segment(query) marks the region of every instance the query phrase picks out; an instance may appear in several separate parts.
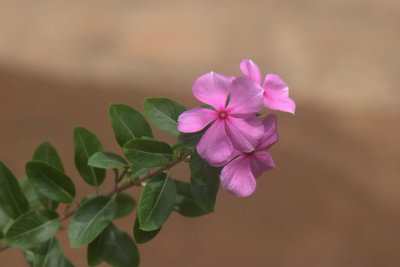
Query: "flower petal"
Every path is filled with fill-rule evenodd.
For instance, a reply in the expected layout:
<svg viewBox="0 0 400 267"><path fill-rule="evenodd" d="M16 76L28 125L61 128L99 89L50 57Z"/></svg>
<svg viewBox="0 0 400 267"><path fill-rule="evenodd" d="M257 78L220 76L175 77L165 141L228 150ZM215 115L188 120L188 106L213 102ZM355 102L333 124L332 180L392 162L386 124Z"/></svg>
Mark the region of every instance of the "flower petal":
<svg viewBox="0 0 400 267"><path fill-rule="evenodd" d="M233 150L233 146L229 138L226 133L225 126L225 122L221 120L216 120L211 126L204 134L200 140L196 148L199 155L207 161L210 165L217 166L221 166L230 161L232 156Z"/></svg>
<svg viewBox="0 0 400 267"><path fill-rule="evenodd" d="M226 127L227 133L233 144L237 148L244 152L249 152L253 151L258 144L263 135L264 131L262 122L257 119L255 115L249 116L246 119L233 117L231 116L226 119Z"/></svg>
<svg viewBox="0 0 400 267"><path fill-rule="evenodd" d="M258 84L261 85L261 73L259 68L252 60L248 59L243 59L240 64L240 68L243 74L254 81Z"/></svg>
<svg viewBox="0 0 400 267"><path fill-rule="evenodd" d="M227 98L229 93L229 88L231 83L234 78L232 77L225 76L221 74L213 72L209 72L197 78L193 85L193 88L192 88L194 96L200 101L204 103L212 106L218 110L225 107Z"/></svg>
<svg viewBox="0 0 400 267"><path fill-rule="evenodd" d="M285 82L277 75L273 74L268 74L265 79L263 86L264 90L264 102L267 107L273 110L278 110L294 114L296 106L294 101L289 97L289 89Z"/></svg>
<svg viewBox="0 0 400 267"><path fill-rule="evenodd" d="M270 114L263 120L264 130L264 134L260 141L259 146L255 149L260 150L266 150L268 149L274 144L278 141L277 124L277 119L276 115L272 114Z"/></svg>
<svg viewBox="0 0 400 267"><path fill-rule="evenodd" d="M184 112L179 116L178 121L178 131L185 133L192 133L197 132L201 130L207 126L207 125L218 117L218 113L216 111L204 108L194 108Z"/></svg>
<svg viewBox="0 0 400 267"><path fill-rule="evenodd" d="M276 166L271 155L266 151L258 151L254 152L252 157L251 160L251 169L253 173L253 175L257 178L261 176L262 172L276 168Z"/></svg>
<svg viewBox="0 0 400 267"><path fill-rule="evenodd" d="M235 79L232 83L230 88L231 93L229 103L226 109L228 113L237 115L255 113L261 110L263 106L263 89L252 80L246 77L241 77Z"/></svg>
<svg viewBox="0 0 400 267"><path fill-rule="evenodd" d="M256 185L256 181L251 170L250 161L250 156L240 156L233 160L226 165L223 169L220 176L221 182L225 190L239 197L245 197L251 195L255 191Z"/></svg>

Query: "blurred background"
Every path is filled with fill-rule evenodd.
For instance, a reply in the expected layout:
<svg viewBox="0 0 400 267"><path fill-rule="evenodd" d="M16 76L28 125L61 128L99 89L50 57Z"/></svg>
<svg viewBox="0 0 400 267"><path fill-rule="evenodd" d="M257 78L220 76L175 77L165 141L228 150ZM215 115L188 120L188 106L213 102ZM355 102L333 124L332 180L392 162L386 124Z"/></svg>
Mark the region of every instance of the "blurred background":
<svg viewBox="0 0 400 267"><path fill-rule="evenodd" d="M60 150L69 173L79 185L78 190L81 196L93 190L82 182L73 166L72 131L74 126L83 125L95 131L102 140L106 149L118 151L107 117L109 103L130 103L142 109L143 97L163 96L174 98L191 108L198 104L191 94L191 86L196 77L211 70L239 76L239 62L244 58L251 58L266 72L279 73L291 87L290 93L298 105L296 115L279 114L280 142L271 150L278 167L259 179L257 192L247 199L238 199L224 192L220 193L215 213L198 219L190 219L174 214L154 241L140 246L143 266L268 266L287 267L400 266L400 105L400 3L396 0L313 0L295 1L249 0L155 1L100 0L96 1L0 1L0 158L21 178L24 174L24 165L40 142L50 140ZM69 249L65 235L61 232L65 254L78 266L86 266L85 249ZM25 266L19 251L8 250L0 255L0 266ZM133 215L118 222L119 226L132 234ZM176 173L176 178L188 179L184 165ZM131 190L138 197L139 190Z"/></svg>

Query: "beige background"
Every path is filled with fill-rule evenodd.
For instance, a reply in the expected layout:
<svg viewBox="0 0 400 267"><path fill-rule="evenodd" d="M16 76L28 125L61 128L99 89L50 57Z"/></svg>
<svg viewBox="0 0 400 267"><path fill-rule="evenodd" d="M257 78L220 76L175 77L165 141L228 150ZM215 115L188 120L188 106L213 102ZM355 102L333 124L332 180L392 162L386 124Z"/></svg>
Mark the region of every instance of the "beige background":
<svg viewBox="0 0 400 267"><path fill-rule="evenodd" d="M246 199L237 199L221 191L215 214L198 219L187 219L174 214L156 240L140 247L143 266L333 266L400 266L400 196L400 141L399 106L400 68L400 5L396 0L373 1L316 1L124 1L0 1L0 159L7 163L18 176L22 176L24 164L41 141L50 140L59 148L71 176L78 182L80 196L92 190L81 182L73 166L71 134L74 125L84 125L94 130L103 141L107 149L117 149L107 118L107 108L110 102L130 103L140 107L143 98L158 95L176 98L189 107L198 105L191 95L191 84L198 75L211 70L237 75L240 59L249 57L258 63L264 72L278 72L291 87L291 94L298 104L297 115L279 114L280 141L272 151L279 168L266 174L259 181L256 194ZM23 266L19 252L9 251L0 255L0 266ZM64 234L60 234L67 254L77 266L85 266L85 251L68 249ZM120 226L131 233L133 216L119 222ZM187 171L183 165L175 177L185 179Z"/></svg>

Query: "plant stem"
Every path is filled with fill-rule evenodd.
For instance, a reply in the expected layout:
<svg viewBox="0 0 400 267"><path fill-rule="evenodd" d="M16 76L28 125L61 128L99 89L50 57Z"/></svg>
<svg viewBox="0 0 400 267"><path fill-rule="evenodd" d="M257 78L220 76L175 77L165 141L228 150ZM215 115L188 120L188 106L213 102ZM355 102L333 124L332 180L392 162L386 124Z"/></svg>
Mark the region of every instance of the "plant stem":
<svg viewBox="0 0 400 267"><path fill-rule="evenodd" d="M159 168L143 176L138 179L140 182L143 182L158 174L159 174L175 166L185 159L188 156L185 154L183 155L171 162L169 164ZM136 185L138 185L137 181L131 180L127 183L122 185L117 186L107 194L107 195L111 197ZM60 221L64 221L74 215L77 209L77 208L74 209L69 211L60 218ZM7 246L0 247L0 253L6 250L11 247ZM126 174L126 170L121 174L121 179Z"/></svg>

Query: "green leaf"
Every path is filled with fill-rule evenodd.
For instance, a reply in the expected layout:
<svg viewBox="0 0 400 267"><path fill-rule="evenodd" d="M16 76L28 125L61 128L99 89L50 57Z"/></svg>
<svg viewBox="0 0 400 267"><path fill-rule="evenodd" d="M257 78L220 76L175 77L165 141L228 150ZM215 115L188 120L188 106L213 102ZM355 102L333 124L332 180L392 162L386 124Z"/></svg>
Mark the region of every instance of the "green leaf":
<svg viewBox="0 0 400 267"><path fill-rule="evenodd" d="M89 166L95 167L103 169L116 169L126 167L128 166L128 163L120 156L116 154L109 152L97 152L90 157L88 162Z"/></svg>
<svg viewBox="0 0 400 267"><path fill-rule="evenodd" d="M44 196L36 190L29 180L28 178L24 178L20 180L19 181L20 186L27 199L29 203L30 209L31 210L37 209L40 204L46 209L51 209L55 210L58 207L59 203Z"/></svg>
<svg viewBox="0 0 400 267"><path fill-rule="evenodd" d="M18 181L22 191L27 199L30 207L30 210L36 209L40 204L39 197L38 199L38 194L33 186L29 181L28 178L23 178Z"/></svg>
<svg viewBox="0 0 400 267"><path fill-rule="evenodd" d="M89 243L93 241L107 226L113 219L114 217L116 206L114 199L110 197L106 196L97 196L97 197L90 199L77 209L77 211L73 218L68 230L68 234L70 243L72 247L80 247Z"/></svg>
<svg viewBox="0 0 400 267"><path fill-rule="evenodd" d="M9 223L11 219L10 218L0 207L0 231L1 229L4 233L6 231L4 231L6 227Z"/></svg>
<svg viewBox="0 0 400 267"><path fill-rule="evenodd" d="M112 229L114 237L114 245L110 248L110 252L106 258L106 262L115 267L135 267L139 266L140 257L139 256L139 252L136 245L131 238L127 233L121 231L114 226L113 225Z"/></svg>
<svg viewBox="0 0 400 267"><path fill-rule="evenodd" d="M76 193L74 184L70 178L59 170L52 166L46 163L37 161L31 161L26 164L26 173L30 182L35 188L38 192L47 197L58 202L69 203L73 201Z"/></svg>
<svg viewBox="0 0 400 267"><path fill-rule="evenodd" d="M142 114L132 107L128 105L120 104L114 104L110 106L109 115L114 133L117 140L118 144L122 147L129 141L133 139L140 138L144 136L153 137L151 129L149 125Z"/></svg>
<svg viewBox="0 0 400 267"><path fill-rule="evenodd" d="M141 194L140 203L138 210L138 214L140 225L140 229L144 231L153 231L159 228L166 222L172 211L174 206L176 195L176 187L174 181L167 177L163 172L162 174L158 175L152 179L145 186Z"/></svg>
<svg viewBox="0 0 400 267"><path fill-rule="evenodd" d="M210 165L203 159L198 155L197 154L191 156L189 164L191 173L191 182L199 185L212 183L216 180L218 180L221 170L221 168L214 167Z"/></svg>
<svg viewBox="0 0 400 267"><path fill-rule="evenodd" d="M28 255L33 267L73 267L70 261L66 259L62 252L62 249L58 240L54 238L43 244L39 247L32 250Z"/></svg>
<svg viewBox="0 0 400 267"><path fill-rule="evenodd" d="M151 231L144 231L140 229L140 226L138 217L137 215L135 220L134 227L134 236L136 243L141 244L145 243L151 240L161 231L161 227L155 230Z"/></svg>
<svg viewBox="0 0 400 267"><path fill-rule="evenodd" d="M203 210L207 212L213 212L216 201L218 191L219 187L220 184L219 179L214 179L216 180L207 184L200 185L192 183L190 185L190 190L193 197L193 199L199 207Z"/></svg>
<svg viewBox="0 0 400 267"><path fill-rule="evenodd" d="M182 133L179 135L178 142L179 143L186 146L191 147L195 147L198 143L200 140L202 136L208 128L207 126L206 128L198 132L194 133Z"/></svg>
<svg viewBox="0 0 400 267"><path fill-rule="evenodd" d="M26 249L34 247L43 243L52 238L55 234L59 228L60 224L59 216L55 211L51 210L43 210L41 211L32 211L18 218L10 228L7 232L5 239L8 245L17 248L22 249Z"/></svg>
<svg viewBox="0 0 400 267"><path fill-rule="evenodd" d="M136 202L134 198L133 198L129 195L124 193L120 193L116 196L115 201L116 205L116 209L114 217L114 219L118 219L124 217L128 215L134 210L136 206Z"/></svg>
<svg viewBox="0 0 400 267"><path fill-rule="evenodd" d="M53 145L49 142L44 142L38 147L34 153L33 158L34 161L41 161L47 163L52 166L58 169L62 172L65 172L61 159L57 151Z"/></svg>
<svg viewBox="0 0 400 267"><path fill-rule="evenodd" d="M161 130L165 131L178 137L179 133L177 129L179 115L185 111L187 111L185 107L179 103L173 100L166 98L149 98L144 101L144 110L146 115L155 126Z"/></svg>
<svg viewBox="0 0 400 267"><path fill-rule="evenodd" d="M162 166L170 162L173 158L173 152L171 147L166 143L159 141L143 139L138 139L127 142L124 146L123 149L127 158L135 165L149 168Z"/></svg>
<svg viewBox="0 0 400 267"><path fill-rule="evenodd" d="M104 180L106 175L105 170L92 167L88 165L88 161L91 156L97 152L102 151L102 146L97 136L87 129L80 127L75 128L73 136L75 149L75 164L81 176L87 184L98 187L97 186L101 185Z"/></svg>
<svg viewBox="0 0 400 267"><path fill-rule="evenodd" d="M210 211L205 211L200 208L196 203L193 198L190 187L190 184L182 181L175 180L176 185L177 189L176 201L175 202L174 211L175 211L184 216L189 217L196 217L204 215L210 213Z"/></svg>
<svg viewBox="0 0 400 267"><path fill-rule="evenodd" d="M0 161L0 205L6 214L15 219L25 213L29 210L29 206L28 202L21 189L16 178L15 177L3 162Z"/></svg>
<svg viewBox="0 0 400 267"><path fill-rule="evenodd" d="M111 252L111 248L114 244L115 241L114 236L112 229L112 225L110 223L110 225L106 227L100 235L88 245L87 256L88 265L91 266L95 266L99 264L105 260Z"/></svg>

